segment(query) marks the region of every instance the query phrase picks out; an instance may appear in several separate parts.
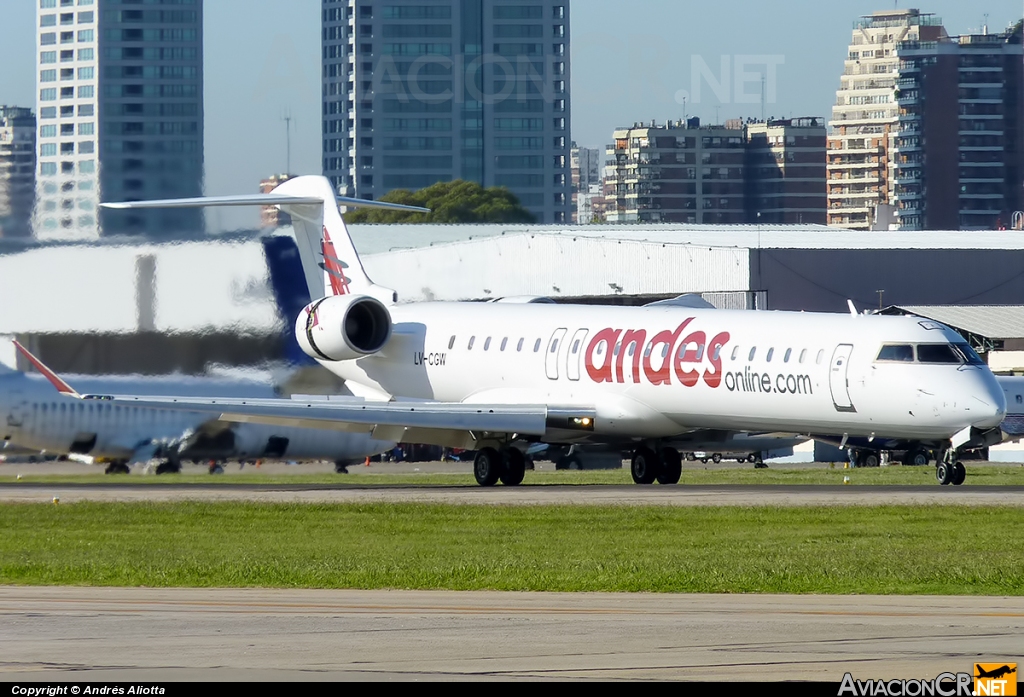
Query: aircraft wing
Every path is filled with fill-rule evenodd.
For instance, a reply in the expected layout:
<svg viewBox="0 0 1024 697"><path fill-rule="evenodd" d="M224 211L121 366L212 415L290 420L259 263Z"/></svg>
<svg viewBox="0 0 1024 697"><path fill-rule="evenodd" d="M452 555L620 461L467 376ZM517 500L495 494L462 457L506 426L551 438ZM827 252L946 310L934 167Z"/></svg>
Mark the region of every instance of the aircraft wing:
<svg viewBox="0 0 1024 697"><path fill-rule="evenodd" d="M487 405L435 402L400 402L380 403L351 398L315 400L293 399L218 399L191 397L160 397L83 395L81 399L148 408L182 410L205 413L222 422L248 423L369 433L376 439L431 444L449 444L461 434L468 445L484 434L518 434L524 436L543 436L551 427L569 430L587 430L568 426L573 420L593 422L593 410L571 410L554 409L544 405Z"/></svg>
<svg viewBox="0 0 1024 697"><path fill-rule="evenodd" d="M83 400L119 405L206 413L213 419L231 423L249 423L368 433L376 440L420 443L472 448L480 436L512 434L540 437L552 431L586 432L593 429L595 410L591 407L553 407L548 405L472 404L437 402L369 402L353 397L274 399L183 397L81 395L16 341L15 347L64 395Z"/></svg>

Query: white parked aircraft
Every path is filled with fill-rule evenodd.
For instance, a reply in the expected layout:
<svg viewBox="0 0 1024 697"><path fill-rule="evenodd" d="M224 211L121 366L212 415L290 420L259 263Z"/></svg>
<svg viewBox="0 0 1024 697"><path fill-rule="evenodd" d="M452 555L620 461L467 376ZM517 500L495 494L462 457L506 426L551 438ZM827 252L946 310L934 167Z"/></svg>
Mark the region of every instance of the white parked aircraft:
<svg viewBox="0 0 1024 697"><path fill-rule="evenodd" d="M941 450L936 476L942 484L962 484L966 472L956 453L998 441L1006 401L991 372L958 334L935 322L906 317L717 310L693 307L684 299L637 308L558 305L539 297L484 303L423 303L400 305L394 291L375 285L364 272L337 205L387 205L338 197L323 177L297 177L265 195L109 204L110 208L276 205L292 216L311 294L323 287L326 296L307 307L297 319L296 334L304 351L341 378L363 400L339 399L328 403L276 400L117 397L112 402L202 409L225 421L301 425L369 433L378 439L425 443L478 450L474 472L480 485L521 483L525 458L515 445L531 441L555 443L609 442L633 449L632 474L636 483L678 483L681 467L678 444L697 435L757 432L804 434L863 449L874 449L874 443Z"/></svg>
<svg viewBox="0 0 1024 697"><path fill-rule="evenodd" d="M273 459L332 460L339 472L349 463L394 447L394 443L376 441L365 434L347 434L315 429L222 422L206 412L158 409L106 401L77 399L67 395L66 383L60 395L45 379L13 371L0 364L0 449L6 444L22 449L83 456L108 463L107 473L128 473L130 464L158 459L157 474L180 471L181 463L188 460L219 461L226 459ZM76 382L89 391L117 391L203 395L230 395L237 398L274 397L272 387L253 382L221 380L111 379L85 378Z"/></svg>

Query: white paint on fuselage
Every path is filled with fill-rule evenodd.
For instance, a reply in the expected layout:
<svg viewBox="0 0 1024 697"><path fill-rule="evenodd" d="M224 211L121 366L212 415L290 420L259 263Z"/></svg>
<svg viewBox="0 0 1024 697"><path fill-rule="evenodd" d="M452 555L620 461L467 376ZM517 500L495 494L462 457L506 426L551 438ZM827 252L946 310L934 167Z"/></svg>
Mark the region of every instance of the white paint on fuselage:
<svg viewBox="0 0 1024 697"><path fill-rule="evenodd" d="M115 404L100 400L82 400L60 395L44 378L18 373L2 373L0 377L0 438L22 448L58 453L68 453L76 441L94 434L97 441L87 454L93 458L126 459L147 443L171 443L185 438L211 420L209 414L169 409L156 409ZM225 456L241 458L263 457L271 437L282 438L288 441L284 457L297 460L318 459L341 460L362 458L394 447L393 443L377 441L364 434L301 428L252 424L233 424L235 450ZM171 394L201 396L271 398L275 396L272 386L244 381L215 380L107 379L84 378L72 380L83 392L96 393L129 392L135 394Z"/></svg>
<svg viewBox="0 0 1024 697"><path fill-rule="evenodd" d="M999 424L1005 411L1003 392L985 366L905 364L875 361L883 343L933 344L964 343L960 336L945 327L927 328L919 318L782 312L710 310L660 306L643 308L493 303L425 303L392 307L394 336L380 353L357 361L322 363L340 377L401 398L461 402L592 406L597 409L596 434L611 437L668 437L696 428L929 439L948 438L969 425L988 429ZM643 332L643 343L633 351L646 351L655 335L674 332L685 324L669 350L667 383L653 384L665 362L663 343L651 347L650 368L622 347L622 376L614 364L611 382L598 382L608 371L588 370L587 355L596 369L605 365L595 340L603 330ZM716 366L710 343L716 336L724 340ZM689 350L679 351L686 337L695 337ZM705 341L702 356L696 345Z"/></svg>

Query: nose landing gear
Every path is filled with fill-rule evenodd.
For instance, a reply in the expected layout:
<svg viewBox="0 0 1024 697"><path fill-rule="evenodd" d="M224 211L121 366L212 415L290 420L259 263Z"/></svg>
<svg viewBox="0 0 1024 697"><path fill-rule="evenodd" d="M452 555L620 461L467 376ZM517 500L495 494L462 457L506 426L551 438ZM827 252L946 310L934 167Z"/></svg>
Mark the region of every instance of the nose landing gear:
<svg viewBox="0 0 1024 697"><path fill-rule="evenodd" d="M966 476L966 469L962 462L955 459L956 455L955 451L947 451L940 458L936 466L936 478L940 485L945 486L960 486L964 483Z"/></svg>

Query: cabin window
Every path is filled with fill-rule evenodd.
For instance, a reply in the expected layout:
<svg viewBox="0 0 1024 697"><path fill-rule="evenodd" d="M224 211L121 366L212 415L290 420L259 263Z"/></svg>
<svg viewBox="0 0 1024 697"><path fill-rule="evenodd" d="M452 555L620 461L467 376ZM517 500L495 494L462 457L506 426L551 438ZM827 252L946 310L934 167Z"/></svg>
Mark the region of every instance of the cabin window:
<svg viewBox="0 0 1024 697"><path fill-rule="evenodd" d="M550 353L553 354L557 353L559 341L557 339L552 341L551 346Z"/></svg>
<svg viewBox="0 0 1024 697"><path fill-rule="evenodd" d="M752 362L754 360L756 353L756 347L752 347L750 351L748 357L748 361Z"/></svg>
<svg viewBox="0 0 1024 697"><path fill-rule="evenodd" d="M704 355L705 345L693 342L681 344L678 353L678 357L681 359L685 357L689 360L694 362L698 362L702 360Z"/></svg>
<svg viewBox="0 0 1024 697"><path fill-rule="evenodd" d="M644 357L648 359L651 355L653 349L653 345L648 345L645 350L644 353Z"/></svg>
<svg viewBox="0 0 1024 697"><path fill-rule="evenodd" d="M520 352L523 350L524 344L524 338L521 338L518 343L517 347L517 351Z"/></svg>
<svg viewBox="0 0 1024 697"><path fill-rule="evenodd" d="M670 346L666 343L667 344L663 344L662 352L661 353L661 357L663 358L667 357L668 351Z"/></svg>
<svg viewBox="0 0 1024 697"><path fill-rule="evenodd" d="M767 353L766 360L769 364L772 360L774 353L774 348L770 348Z"/></svg>
<svg viewBox="0 0 1024 697"><path fill-rule="evenodd" d="M1015 400L1017 404L1021 404L1024 403L1024 396L1020 395L1016 395Z"/></svg>
<svg viewBox="0 0 1024 697"><path fill-rule="evenodd" d="M631 358L634 354L636 347L636 342L632 342L629 345L628 354Z"/></svg>
<svg viewBox="0 0 1024 697"><path fill-rule="evenodd" d="M784 363L789 363L790 359L792 355L792 349L787 349L785 354L784 357Z"/></svg>
<svg viewBox="0 0 1024 697"><path fill-rule="evenodd" d="M914 362L914 350L912 345L888 345L882 347L877 357L877 361Z"/></svg>
<svg viewBox="0 0 1024 697"><path fill-rule="evenodd" d="M735 346L733 350L731 355L731 359L732 361L736 361L738 357L738 355L740 348L739 346Z"/></svg>
<svg viewBox="0 0 1024 697"><path fill-rule="evenodd" d="M503 339L500 346L500 349L503 353L506 349L508 341L508 337L504 338Z"/></svg>
<svg viewBox="0 0 1024 697"><path fill-rule="evenodd" d="M621 348L621 342L618 342L615 346L613 351L613 355L617 357L619 355Z"/></svg>
<svg viewBox="0 0 1024 697"><path fill-rule="evenodd" d="M573 345L572 350L572 354L577 354L579 349L580 344L579 340L576 340Z"/></svg>
<svg viewBox="0 0 1024 697"><path fill-rule="evenodd" d="M802 364L805 362L807 351L806 349L803 349L800 354L799 359L799 363Z"/></svg>
<svg viewBox="0 0 1024 697"><path fill-rule="evenodd" d="M491 337L487 337L487 338L484 343L484 350L487 351L489 350L491 343Z"/></svg>
<svg viewBox="0 0 1024 697"><path fill-rule="evenodd" d="M541 345L541 339L538 338L535 343L534 350L535 353L539 352Z"/></svg>
<svg viewBox="0 0 1024 697"><path fill-rule="evenodd" d="M472 350L475 342L475 336L473 336L469 339L468 346L468 350Z"/></svg>
<svg viewBox="0 0 1024 697"><path fill-rule="evenodd" d="M824 357L824 351L823 349L818 352L816 360L816 364L821 365Z"/></svg>
<svg viewBox="0 0 1024 697"><path fill-rule="evenodd" d="M922 344L917 347L918 360L922 363L931 364L954 364L958 365L962 362L960 357L953 347L947 344Z"/></svg>
<svg viewBox="0 0 1024 697"><path fill-rule="evenodd" d="M711 359L714 361L720 360L719 359L722 347L721 344L716 344L712 350Z"/></svg>
<svg viewBox="0 0 1024 697"><path fill-rule="evenodd" d="M456 337L457 336L453 335L450 340L449 345L449 350L453 350L456 341Z"/></svg>

